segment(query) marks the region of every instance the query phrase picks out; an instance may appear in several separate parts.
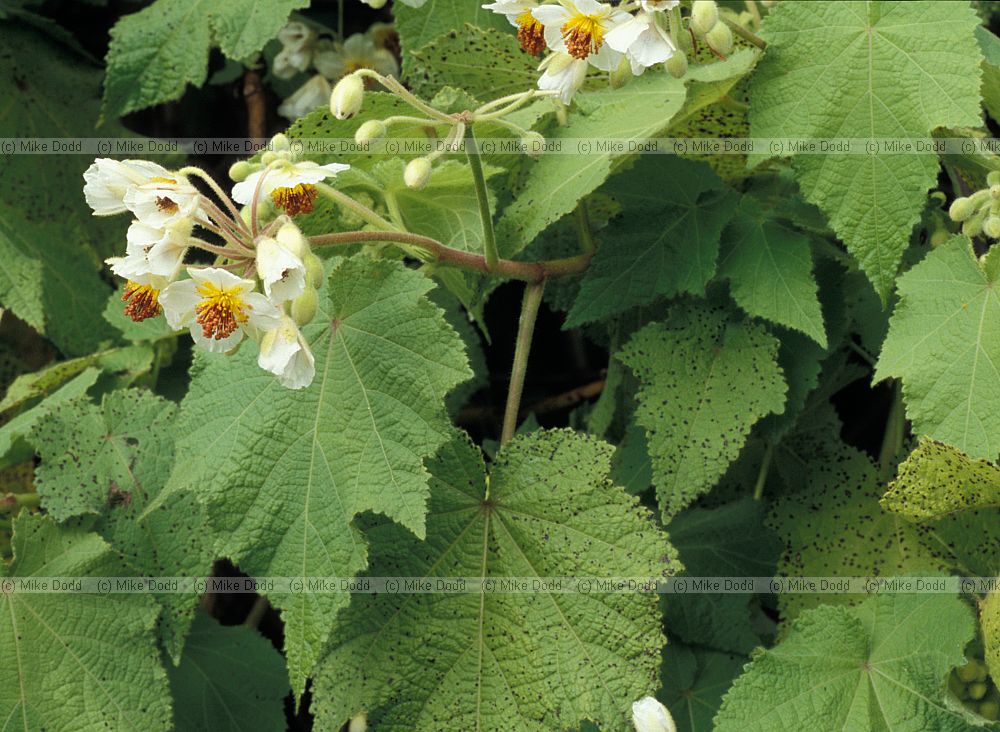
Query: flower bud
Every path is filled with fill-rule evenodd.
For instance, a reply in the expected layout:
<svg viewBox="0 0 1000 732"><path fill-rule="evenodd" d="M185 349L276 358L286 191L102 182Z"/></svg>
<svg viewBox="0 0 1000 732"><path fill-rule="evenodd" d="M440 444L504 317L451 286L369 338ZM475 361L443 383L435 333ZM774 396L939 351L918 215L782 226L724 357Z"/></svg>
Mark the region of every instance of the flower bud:
<svg viewBox="0 0 1000 732"><path fill-rule="evenodd" d="M983 230L983 225L985 217L982 213L978 213L965 221L961 229L962 234L971 238L979 235Z"/></svg>
<svg viewBox="0 0 1000 732"><path fill-rule="evenodd" d="M987 185L991 186L995 185L1000 184L1000 171L995 170L989 172L986 179Z"/></svg>
<svg viewBox="0 0 1000 732"><path fill-rule="evenodd" d="M691 29L698 35L705 35L715 27L719 20L719 14L717 5L715 0L695 0L692 6L690 25Z"/></svg>
<svg viewBox="0 0 1000 732"><path fill-rule="evenodd" d="M303 260L310 249L309 243L295 224L289 221L281 226L275 236L276 240L286 249L295 256Z"/></svg>
<svg viewBox="0 0 1000 732"><path fill-rule="evenodd" d="M385 124L380 120L369 120L361 125L357 130L355 134L355 140L357 144L362 145L380 140L386 136L388 130Z"/></svg>
<svg viewBox="0 0 1000 732"><path fill-rule="evenodd" d="M253 169L248 161L239 161L232 164L229 169L229 177L235 182L242 182L249 176Z"/></svg>
<svg viewBox="0 0 1000 732"><path fill-rule="evenodd" d="M616 89L621 88L628 84L633 77L631 69L631 63L627 56L623 56L617 67L611 71L609 76L611 88Z"/></svg>
<svg viewBox="0 0 1000 732"><path fill-rule="evenodd" d="M994 215L990 215L985 220L983 224L983 232L989 237L993 239L1000 239L1000 217Z"/></svg>
<svg viewBox="0 0 1000 732"><path fill-rule="evenodd" d="M732 52L734 45L734 38L729 26L722 22L718 22L705 36L705 40L708 45L718 53L725 56Z"/></svg>
<svg viewBox="0 0 1000 732"><path fill-rule="evenodd" d="M673 78L681 78L687 73L688 67L688 60L686 54L681 51L675 51L667 60L665 63L667 70Z"/></svg>
<svg viewBox="0 0 1000 732"><path fill-rule="evenodd" d="M387 0L362 0L362 2L366 4L370 7L377 10L383 8L386 4ZM354 732L353 728L350 732Z"/></svg>
<svg viewBox="0 0 1000 732"><path fill-rule="evenodd" d="M271 138L270 149L276 151L286 151L290 150L290 142L287 136L283 133L277 133Z"/></svg>
<svg viewBox="0 0 1000 732"><path fill-rule="evenodd" d="M342 120L350 118L359 112L362 105L364 93L364 81L356 74L350 74L339 81L334 88L330 100L331 113L338 119Z"/></svg>
<svg viewBox="0 0 1000 732"><path fill-rule="evenodd" d="M654 697L648 696L632 704L632 719L636 732L676 732L676 727L673 719L666 707Z"/></svg>
<svg viewBox="0 0 1000 732"><path fill-rule="evenodd" d="M536 131L529 130L521 137L520 142L522 149L527 154L536 157L544 150L545 142L545 137Z"/></svg>
<svg viewBox="0 0 1000 732"><path fill-rule="evenodd" d="M367 732L368 728L366 714L362 712L351 718L348 727L348 732ZM384 0L376 0L383 3L384 3Z"/></svg>
<svg viewBox="0 0 1000 732"><path fill-rule="evenodd" d="M316 315L318 304L318 296L316 288L312 287L307 287L299 296L292 300L290 310L290 315L297 325L304 326L311 322Z"/></svg>
<svg viewBox="0 0 1000 732"><path fill-rule="evenodd" d="M404 171L404 181L407 187L414 189L423 189L427 184L432 172L432 162L424 156L413 160L408 163Z"/></svg>
<svg viewBox="0 0 1000 732"><path fill-rule="evenodd" d="M261 163L266 166L267 166L276 161L278 158L277 154L273 151L268 150L264 152L261 156Z"/></svg>
<svg viewBox="0 0 1000 732"><path fill-rule="evenodd" d="M303 262L306 268L308 282L312 287L317 289L322 286L325 275L322 261L315 253L309 252L303 258Z"/></svg>
<svg viewBox="0 0 1000 732"><path fill-rule="evenodd" d="M960 222L964 221L974 214L976 205L970 197L959 197L954 200L949 209L949 216L953 221Z"/></svg>

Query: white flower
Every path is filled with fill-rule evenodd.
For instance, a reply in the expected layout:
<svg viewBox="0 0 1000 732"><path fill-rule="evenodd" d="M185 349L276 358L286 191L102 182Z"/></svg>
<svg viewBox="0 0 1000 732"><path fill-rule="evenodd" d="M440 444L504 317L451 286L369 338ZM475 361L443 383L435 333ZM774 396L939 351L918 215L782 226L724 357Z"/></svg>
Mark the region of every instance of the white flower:
<svg viewBox="0 0 1000 732"><path fill-rule="evenodd" d="M185 178L175 173L170 173L166 176L156 176L141 185L131 187L125 192L124 203L139 221L153 227L162 228L192 217L199 213L201 198L197 189Z"/></svg>
<svg viewBox="0 0 1000 732"><path fill-rule="evenodd" d="M316 69L329 80L335 81L359 69L371 69L385 76L397 76L399 72L398 65L394 56L389 50L377 47L375 41L369 36L362 34L353 34L340 44L329 41L318 43L313 59Z"/></svg>
<svg viewBox="0 0 1000 732"><path fill-rule="evenodd" d="M655 13L640 11L631 19L617 26L606 35L606 44L617 51L625 53L630 62L633 75L640 75L646 68L666 61L672 56L676 49L668 33L658 22Z"/></svg>
<svg viewBox="0 0 1000 732"><path fill-rule="evenodd" d="M290 96L282 102L278 109L278 113L282 116L293 121L307 114L316 108L324 106L328 103L332 89L328 81L323 75L317 74L299 88Z"/></svg>
<svg viewBox="0 0 1000 732"><path fill-rule="evenodd" d="M576 59L566 53L555 53L546 57L539 66L539 70L544 72L538 81L538 88L542 90L559 90L558 98L565 104L569 104L574 94L582 85L586 77L588 65L586 61Z"/></svg>
<svg viewBox="0 0 1000 732"><path fill-rule="evenodd" d="M184 220L161 229L150 226L139 221L133 221L127 232L127 259L134 257L141 259L148 273L166 277L172 276L178 269L188 248L191 229L190 220ZM115 270L115 274L124 275Z"/></svg>
<svg viewBox="0 0 1000 732"><path fill-rule="evenodd" d="M307 387L313 381L315 374L315 359L301 332L293 320L284 315L276 326L265 333L261 342L258 364L261 368L276 375L280 383L287 388L296 389Z"/></svg>
<svg viewBox="0 0 1000 732"><path fill-rule="evenodd" d="M652 696L648 696L632 704L632 717L636 732L676 732L676 727L671 715L664 705Z"/></svg>
<svg viewBox="0 0 1000 732"><path fill-rule="evenodd" d="M175 330L189 328L194 342L212 352L227 352L240 343L248 327L263 333L278 326L282 316L278 308L263 295L254 291L255 283L218 268L195 269L187 268L191 279L172 282L159 296L167 322Z"/></svg>
<svg viewBox="0 0 1000 732"><path fill-rule="evenodd" d="M282 50L275 56L272 66L272 74L281 79L288 79L307 69L313 56L313 47L317 37L315 32L303 23L297 22L290 22L284 26L278 34L278 38L282 44Z"/></svg>
<svg viewBox="0 0 1000 732"><path fill-rule="evenodd" d="M93 210L95 215L102 216L118 214L127 211L124 200L127 191L132 187L147 183L154 177L170 178L173 174L158 164L142 160L129 160L119 161L107 158L99 158L82 174L85 180L84 193L87 202Z"/></svg>
<svg viewBox="0 0 1000 732"><path fill-rule="evenodd" d="M664 12L672 9L676 7L680 4L680 0L640 0L640 5L642 10L648 12Z"/></svg>
<svg viewBox="0 0 1000 732"><path fill-rule="evenodd" d="M306 268L301 258L284 246L276 239L264 236L257 245L256 264L257 270L264 287L265 294L275 303L281 303L295 298L303 292L306 282Z"/></svg>
<svg viewBox="0 0 1000 732"><path fill-rule="evenodd" d="M279 159L263 170L252 173L243 181L236 184L233 188L233 200L245 205L251 203L259 182L264 176L259 190L262 197L270 197L276 205L290 215L311 212L317 195L315 184L342 171L349 169L349 165L334 163L323 165L310 161L293 162Z"/></svg>
<svg viewBox="0 0 1000 732"><path fill-rule="evenodd" d="M592 0L560 0L560 5L543 5L533 10L532 14L544 27L544 36L549 48L555 51L568 54L577 60L586 60L599 69L609 72L617 67L622 55L604 43L606 34L619 24L628 21L632 16L609 5Z"/></svg>

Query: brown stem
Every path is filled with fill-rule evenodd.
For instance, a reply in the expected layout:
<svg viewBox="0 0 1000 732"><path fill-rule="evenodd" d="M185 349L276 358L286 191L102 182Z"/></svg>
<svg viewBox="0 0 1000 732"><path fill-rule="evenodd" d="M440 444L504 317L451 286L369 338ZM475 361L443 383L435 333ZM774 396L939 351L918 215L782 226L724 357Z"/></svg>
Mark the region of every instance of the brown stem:
<svg viewBox="0 0 1000 732"><path fill-rule="evenodd" d="M260 74L254 70L248 69L244 72L242 92L246 104L248 133L251 138L264 138L266 134L266 104Z"/></svg>
<svg viewBox="0 0 1000 732"><path fill-rule="evenodd" d="M593 254L588 252L577 256L554 260L527 262L500 259L493 270L488 266L484 255L451 248L431 238L406 232L390 231L352 231L309 237L313 246L344 246L357 243L379 241L399 244L425 251L431 261L463 269L531 283L538 283L550 278L582 273L589 264Z"/></svg>

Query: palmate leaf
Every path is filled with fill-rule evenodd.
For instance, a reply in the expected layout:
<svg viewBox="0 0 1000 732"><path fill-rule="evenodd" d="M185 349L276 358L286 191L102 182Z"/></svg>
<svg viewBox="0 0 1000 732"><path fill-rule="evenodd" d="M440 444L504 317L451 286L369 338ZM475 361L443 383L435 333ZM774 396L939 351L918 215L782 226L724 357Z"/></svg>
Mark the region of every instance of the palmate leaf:
<svg viewBox="0 0 1000 732"><path fill-rule="evenodd" d="M900 303L894 312L875 372L875 380L893 377L902 379L907 416L913 421L914 431L954 446L971 457L995 460L1000 454L1000 423L994 418L1000 409L1000 304L995 286L1000 267L1000 248L993 248L981 262L976 258L969 239L958 237L931 252L899 280Z"/></svg>
<svg viewBox="0 0 1000 732"><path fill-rule="evenodd" d="M236 356L199 356L178 423L177 459L167 491L193 489L208 505L210 522L221 534L219 550L251 575L307 577L352 576L367 565L367 547L353 517L366 510L386 515L420 537L424 537L428 474L422 463L446 441L451 429L443 399L452 388L471 376L461 339L424 295L433 285L429 279L397 262L357 258L337 261L321 296L321 311L304 332L316 357L316 378L307 390L288 390L256 365L257 347L246 342ZM293 689L300 694L327 638L335 612L347 600L341 595L268 595L285 619L285 646Z"/></svg>
<svg viewBox="0 0 1000 732"><path fill-rule="evenodd" d="M777 361L778 341L758 324L735 319L723 308L705 303L682 303L674 308L665 323L651 323L635 334L616 357L634 371L640 383L636 421L646 429L653 468L653 479L665 521L715 484L736 457L754 423L767 414L782 412L787 388Z"/></svg>
<svg viewBox="0 0 1000 732"><path fill-rule="evenodd" d="M243 60L261 49L284 25L291 11L308 5L310 0L157 0L152 4L137 12L122 17L111 30L111 42L108 50L103 113L110 118L179 98L189 83L198 86L205 82L210 48L216 44L230 59Z"/></svg>
<svg viewBox="0 0 1000 732"><path fill-rule="evenodd" d="M35 484L46 512L59 521L86 514L97 518L89 527L99 533L116 551L134 574L141 576L208 576L213 558L210 536L205 525L205 511L193 493L183 493L144 516L145 508L161 494L174 463L174 419L177 405L145 391L118 390L106 395L99 407L84 399L76 399L45 415L33 428L29 438L42 460L35 473ZM178 659L199 598L191 593L163 593L155 596L165 609L157 630L169 655Z"/></svg>
<svg viewBox="0 0 1000 732"><path fill-rule="evenodd" d="M335 729L357 711L367 710L374 730L441 731L574 730L584 718L597 721L603 730L629 730L630 703L655 690L662 638L654 594L603 594L596 591L590 594L561 592L410 594L356 594L331 633L333 644L317 676L313 695L318 727ZM426 542L419 542L396 525L381 521L368 531L372 544L372 575L424 578L433 585L436 577L503 577L598 576L664 577L679 570L673 549L637 500L606 479L612 447L590 437L562 429L517 437L499 451L488 477L478 448L459 435L431 463L433 478Z"/></svg>
<svg viewBox="0 0 1000 732"><path fill-rule="evenodd" d="M937 519L949 514L971 509L1000 507L1000 466L984 460L974 460L955 448L938 441L922 438L918 446L900 466L898 473L881 502L886 509L915 520Z"/></svg>
<svg viewBox="0 0 1000 732"><path fill-rule="evenodd" d="M24 593L0 593L0 716L5 730L44 730L169 730L171 711L166 676L159 660L154 633L158 609L151 599L138 594ZM97 535L78 528L59 528L52 519L22 513L14 522L14 562L9 566L0 563L0 577L21 580L39 577L119 576L123 569L109 546Z"/></svg>
<svg viewBox="0 0 1000 732"><path fill-rule="evenodd" d="M820 732L841 732L845 730L934 730L938 732L964 732L971 728L965 716L945 703L945 678L950 669L965 662L964 647L975 635L971 610L959 597L942 594L890 594L874 596L856 608L825 606L803 613L780 644L757 657L730 689L715 720L717 732L798 732L806 728Z"/></svg>
<svg viewBox="0 0 1000 732"><path fill-rule="evenodd" d="M878 503L885 489L869 456L841 443L835 434L827 434L822 446L812 441L814 434L799 452L811 460L795 468L790 484L802 486L796 491L780 497L775 503L768 521L786 543L778 568L778 574L796 577L856 577L955 572L966 576L992 576L1000 572L1000 530L993 510L968 510L933 521L915 522L885 509ZM778 597L783 618L793 618L804 608L825 604L855 603L863 599L862 595L841 593L819 595L786 593Z"/></svg>
<svg viewBox="0 0 1000 732"><path fill-rule="evenodd" d="M288 694L288 681L283 659L270 643L253 629L245 626L222 626L207 615L199 614L194 622L179 665L166 668L174 701L175 729L179 732L244 732L248 730L277 731L287 728L281 699Z"/></svg>
<svg viewBox="0 0 1000 732"><path fill-rule="evenodd" d="M713 732L713 719L722 701L723 696L740 673L747 661L745 656L700 648L671 642L664 656L661 674L663 687L658 697L669 709L674 719L678 732Z"/></svg>
<svg viewBox="0 0 1000 732"><path fill-rule="evenodd" d="M636 165L611 179L605 188L621 206L621 213L600 233L602 244L583 277L579 293L564 325L569 328L625 311L634 306L648 304L658 297L671 297L681 293L704 295L706 283L715 275L721 233L737 203L737 197L725 189L723 184L707 164L688 161L681 158L650 155L641 158Z"/></svg>
<svg viewBox="0 0 1000 732"><path fill-rule="evenodd" d="M731 281L733 299L748 313L804 333L825 349L827 341L818 294L818 286L812 272L812 256L807 238L784 227L769 218L763 207L753 198L744 196L735 215L724 232L722 251L719 264L720 274Z"/></svg>
<svg viewBox="0 0 1000 732"><path fill-rule="evenodd" d="M751 135L760 138L848 138L865 140L927 137L938 126L978 126L980 122L980 52L973 32L980 21L967 3L872 1L868 2L784 2L767 16L761 32L769 47L751 83ZM833 153L798 155L793 163L805 197L821 208L884 300L890 295L904 248L925 204L927 190L935 184L938 168L937 156L929 153L887 154L872 155Z"/></svg>

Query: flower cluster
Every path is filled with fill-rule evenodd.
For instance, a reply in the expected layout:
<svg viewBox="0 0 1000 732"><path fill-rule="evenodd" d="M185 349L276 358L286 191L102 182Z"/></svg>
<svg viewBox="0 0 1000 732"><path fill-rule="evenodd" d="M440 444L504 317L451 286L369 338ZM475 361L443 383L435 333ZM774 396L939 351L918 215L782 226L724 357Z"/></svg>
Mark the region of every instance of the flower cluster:
<svg viewBox="0 0 1000 732"><path fill-rule="evenodd" d="M341 43L328 37L321 37L316 30L302 22L291 21L279 32L278 39L282 44L282 49L274 58L271 71L278 79L289 79L312 68L317 72L286 99L278 108L279 114L290 120L294 120L318 107L325 105L332 90L331 83L361 68L368 68L387 75L394 75L399 72L395 56L387 47L393 40L392 26L377 22L365 33L351 35Z"/></svg>
<svg viewBox="0 0 1000 732"><path fill-rule="evenodd" d="M317 308L317 289L322 281L322 264L290 216L310 211L323 181L349 166L297 160L286 137L278 135L259 164L237 163L233 172L238 181L232 192L235 201L246 205L242 212L206 173L195 167L172 171L150 161L97 159L85 173L84 195L96 216L128 213L134 218L128 230L125 256L107 260L115 274L126 280L123 297L125 313L137 322L162 314L173 330L188 330L197 346L213 352L230 352L248 337L260 343L258 363L288 388L303 388L314 380L315 360L299 328L314 319ZM184 262L190 249L199 249L217 257L212 266ZM204 179L222 201L222 207L192 184L189 175ZM219 240L215 243L194 235L196 227Z"/></svg>
<svg viewBox="0 0 1000 732"><path fill-rule="evenodd" d="M962 234L973 237L983 234L992 239L1000 239L1000 171L991 171L987 177L987 187L977 191L968 196L955 199L949 209L949 216L953 221L962 222Z"/></svg>
<svg viewBox="0 0 1000 732"><path fill-rule="evenodd" d="M614 6L594 0L560 0L556 3L541 3L534 0L497 0L482 6L496 13L503 14L516 29L523 50L535 55L547 50L553 52L543 60L539 68L542 73L538 83L540 90L558 90L560 99L567 104L582 85L590 66L607 72L640 75L653 66L666 63L674 56L683 56L677 36L680 29L679 0L639 0Z"/></svg>

